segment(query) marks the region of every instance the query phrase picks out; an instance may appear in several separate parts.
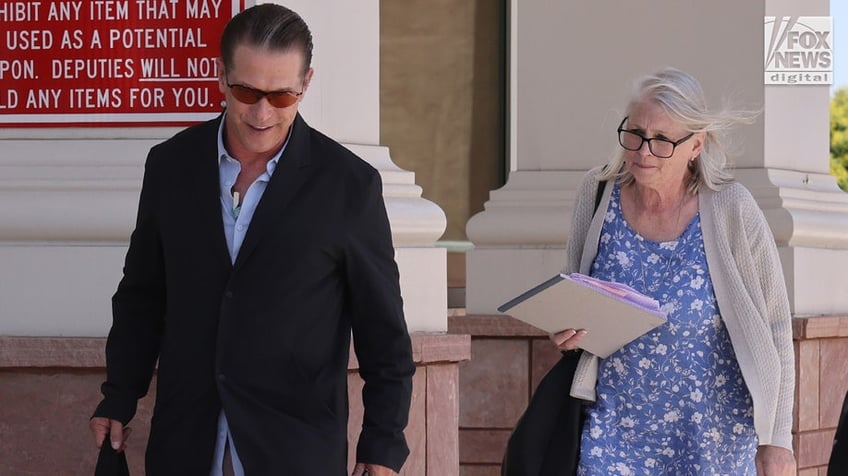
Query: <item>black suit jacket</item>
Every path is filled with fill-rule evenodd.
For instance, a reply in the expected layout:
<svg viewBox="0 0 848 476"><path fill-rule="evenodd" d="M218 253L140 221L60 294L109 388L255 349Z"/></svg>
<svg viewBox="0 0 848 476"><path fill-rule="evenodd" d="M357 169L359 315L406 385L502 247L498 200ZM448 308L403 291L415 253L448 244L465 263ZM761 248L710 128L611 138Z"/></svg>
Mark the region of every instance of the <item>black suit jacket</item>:
<svg viewBox="0 0 848 476"><path fill-rule="evenodd" d="M219 412L224 407L237 450L248 475L342 475L347 473L347 371L351 331L363 379L365 415L357 450L357 460L399 469L409 452L402 431L407 423L414 366L400 298L399 279L378 172L347 149L313 129L297 116L286 148L261 199L234 265L226 248L219 191L217 136L221 118L188 129L151 149L146 162L137 220L126 258L123 277L113 298L113 323L107 342L107 380L102 387L104 398L94 414L128 422L135 414L137 399L146 394L158 358L157 393L146 457L148 475L207 475L211 467Z"/></svg>

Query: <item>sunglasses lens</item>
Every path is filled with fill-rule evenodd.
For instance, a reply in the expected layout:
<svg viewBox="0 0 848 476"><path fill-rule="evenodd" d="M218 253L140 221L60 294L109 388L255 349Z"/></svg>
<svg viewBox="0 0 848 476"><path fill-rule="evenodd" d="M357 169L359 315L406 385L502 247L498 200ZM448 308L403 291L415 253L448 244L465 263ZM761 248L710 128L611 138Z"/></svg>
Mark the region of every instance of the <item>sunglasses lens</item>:
<svg viewBox="0 0 848 476"><path fill-rule="evenodd" d="M250 105L255 104L265 96L272 106L278 108L285 108L291 106L297 102L301 93L283 92L266 92L240 85L229 85L232 95L240 102Z"/></svg>
<svg viewBox="0 0 848 476"><path fill-rule="evenodd" d="M251 105L256 103L262 98L264 94L260 91L254 90L243 86L237 85L232 85L230 89L234 97L239 101L243 103Z"/></svg>
<svg viewBox="0 0 848 476"><path fill-rule="evenodd" d="M291 106L297 102L298 96L294 94L286 92L282 92L278 93L271 93L267 95L267 99L271 105L277 108L283 108Z"/></svg>

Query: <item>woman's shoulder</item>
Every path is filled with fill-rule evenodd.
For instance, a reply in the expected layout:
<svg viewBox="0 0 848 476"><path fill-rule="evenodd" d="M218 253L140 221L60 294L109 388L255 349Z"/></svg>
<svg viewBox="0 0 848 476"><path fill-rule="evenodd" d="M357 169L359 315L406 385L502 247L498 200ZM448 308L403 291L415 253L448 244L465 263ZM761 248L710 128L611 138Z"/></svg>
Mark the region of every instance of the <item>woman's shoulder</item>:
<svg viewBox="0 0 848 476"><path fill-rule="evenodd" d="M602 192L600 177L604 174L605 166L598 166L592 168L584 174L580 181L577 189L578 203L588 203L582 199L586 199L588 197L593 197L595 206L596 206Z"/></svg>
<svg viewBox="0 0 848 476"><path fill-rule="evenodd" d="M701 191L706 194L712 208L717 219L721 217L735 221L740 220L749 226L758 223L763 222L763 212L750 190L741 183L735 181L723 185L717 190L713 190Z"/></svg>
<svg viewBox="0 0 848 476"><path fill-rule="evenodd" d="M749 189L737 181L733 181L720 186L718 190L707 190L706 192L716 207L736 206L733 208L738 208L752 205L756 206L756 201Z"/></svg>
<svg viewBox="0 0 848 476"><path fill-rule="evenodd" d="M585 173L580 182L579 190L593 189L597 188L597 185L606 168L606 165L600 165L592 168Z"/></svg>
<svg viewBox="0 0 848 476"><path fill-rule="evenodd" d="M608 165L600 165L593 167L586 172L585 177L586 179L590 179L597 180L604 174L608 167Z"/></svg>

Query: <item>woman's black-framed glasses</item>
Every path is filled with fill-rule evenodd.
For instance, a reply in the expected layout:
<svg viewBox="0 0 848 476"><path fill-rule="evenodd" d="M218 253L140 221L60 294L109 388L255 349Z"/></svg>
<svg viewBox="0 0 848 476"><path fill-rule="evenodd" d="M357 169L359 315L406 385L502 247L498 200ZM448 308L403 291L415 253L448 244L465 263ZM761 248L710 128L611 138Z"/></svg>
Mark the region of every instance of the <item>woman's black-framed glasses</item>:
<svg viewBox="0 0 848 476"><path fill-rule="evenodd" d="M276 108L285 108L291 106L296 103L303 92L283 91L265 91L238 84L232 84L226 82L234 98L245 104L251 105L255 104L263 98L267 98L268 102Z"/></svg>
<svg viewBox="0 0 848 476"><path fill-rule="evenodd" d="M645 142L647 142L651 154L658 158L670 158L674 153L676 147L694 136L694 131L677 141L673 141L659 137L647 138L636 132L622 128L629 116L625 116L618 128L619 143L625 149L631 151L636 151L640 150Z"/></svg>

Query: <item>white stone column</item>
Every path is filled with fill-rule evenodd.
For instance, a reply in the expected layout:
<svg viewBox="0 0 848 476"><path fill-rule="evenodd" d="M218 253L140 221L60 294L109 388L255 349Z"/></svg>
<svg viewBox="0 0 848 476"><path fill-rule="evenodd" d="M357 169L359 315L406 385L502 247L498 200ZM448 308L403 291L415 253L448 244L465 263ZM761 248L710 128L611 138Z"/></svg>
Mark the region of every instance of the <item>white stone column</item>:
<svg viewBox="0 0 848 476"><path fill-rule="evenodd" d="M134 222L143 164L148 148L177 132L175 128L130 128L118 130L64 128L60 129L0 130L0 280L0 335L25 336L104 336L111 322L110 299L121 275L124 254ZM445 215L438 206L422 198L412 172L402 170L393 163L386 148L379 145L379 1L371 0L355 2L291 0L283 3L301 14L313 30L315 77L300 111L309 124L346 145L380 171L400 270L405 314L411 331L446 331L447 300L445 250L433 246L445 229Z"/></svg>
<svg viewBox="0 0 848 476"><path fill-rule="evenodd" d="M766 214L778 242L794 315L844 314L848 309L848 294L841 292L838 285L848 267L848 195L839 189L829 171L829 115L830 85L765 85L764 90L765 104L764 115L765 119L764 156L757 168L737 174L751 189ZM829 16L830 0L765 0L766 16Z"/></svg>
<svg viewBox="0 0 848 476"><path fill-rule="evenodd" d="M371 0L351 2L342 0L294 0L277 2L297 11L309 25L314 37L313 81L301 112L310 124L347 146L380 171L384 184L384 195L391 223L398 264L400 268L404 308L411 331L445 331L447 327L447 278L445 249L433 247L446 228L445 213L435 204L421 197L421 188L414 183L414 172L402 170L391 160L388 149L379 145L379 60L380 29L379 22L379 0Z"/></svg>
<svg viewBox="0 0 848 476"><path fill-rule="evenodd" d="M475 248L467 254L467 309L469 313L495 313L499 304L559 271L564 262L564 253L578 180L590 167L604 163L617 145L615 135L633 79L668 65L693 73L702 83L712 107L720 107L725 98L738 107L765 109L758 123L740 129L734 138L742 146L736 159L736 176L751 190L765 212L780 248L794 313L799 314L827 314L848 311L848 296L823 283L835 283L848 263L848 199L828 173L828 86L764 86L764 15L828 15L828 0L780 0L687 2L654 0L649 7L643 3L606 0L591 2L559 2L552 0L534 0L511 3L510 175L505 187L492 192L484 211L471 218L466 229Z"/></svg>

